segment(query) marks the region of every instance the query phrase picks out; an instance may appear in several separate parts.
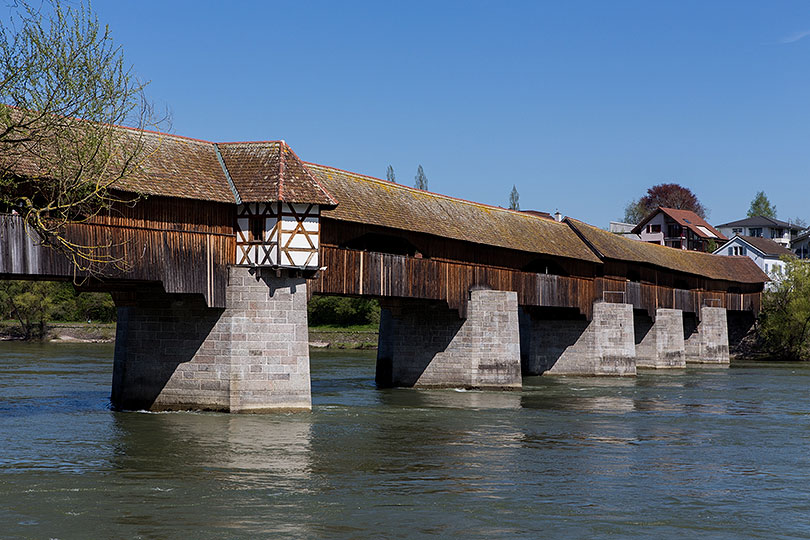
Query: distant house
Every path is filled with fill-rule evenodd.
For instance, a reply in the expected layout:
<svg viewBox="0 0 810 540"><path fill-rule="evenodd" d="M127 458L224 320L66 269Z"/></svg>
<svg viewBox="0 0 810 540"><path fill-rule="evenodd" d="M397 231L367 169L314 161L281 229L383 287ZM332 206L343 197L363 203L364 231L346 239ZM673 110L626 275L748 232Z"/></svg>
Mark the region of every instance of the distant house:
<svg viewBox="0 0 810 540"><path fill-rule="evenodd" d="M801 259L810 259L810 231L806 231L791 241L791 249L796 256Z"/></svg>
<svg viewBox="0 0 810 540"><path fill-rule="evenodd" d="M723 224L716 227L720 232L729 237L737 235L770 239L778 243L784 247L789 248L792 240L796 238L802 230L800 226L779 220L762 216L755 216L740 220Z"/></svg>
<svg viewBox="0 0 810 540"><path fill-rule="evenodd" d="M614 221L609 221L609 232L631 239L635 240L639 240L641 239L639 235L632 232L636 225L629 223Z"/></svg>
<svg viewBox="0 0 810 540"><path fill-rule="evenodd" d="M638 234L641 240L650 243L659 244L678 249L698 251L707 251L712 240L721 243L727 240L725 236L692 211L662 207L659 207L633 228L632 233Z"/></svg>
<svg viewBox="0 0 810 540"><path fill-rule="evenodd" d="M774 241L766 238L735 235L726 244L714 251L715 255L736 256L748 256L773 280L784 274L785 262L779 259L784 255L793 256L793 252ZM770 289L770 283L765 287Z"/></svg>

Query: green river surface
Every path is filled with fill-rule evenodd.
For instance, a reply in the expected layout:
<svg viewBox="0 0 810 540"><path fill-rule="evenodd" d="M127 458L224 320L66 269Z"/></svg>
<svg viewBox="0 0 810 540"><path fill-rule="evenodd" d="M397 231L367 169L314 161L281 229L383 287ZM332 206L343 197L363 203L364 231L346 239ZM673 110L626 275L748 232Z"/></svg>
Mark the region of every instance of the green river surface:
<svg viewBox="0 0 810 540"><path fill-rule="evenodd" d="M115 412L109 409L112 345L0 343L0 538L74 539L93 538L483 538L810 538L810 366L802 364L733 363L730 368L705 368L641 373L635 378L526 378L522 392L375 389L373 352L312 352L312 413L257 415Z"/></svg>

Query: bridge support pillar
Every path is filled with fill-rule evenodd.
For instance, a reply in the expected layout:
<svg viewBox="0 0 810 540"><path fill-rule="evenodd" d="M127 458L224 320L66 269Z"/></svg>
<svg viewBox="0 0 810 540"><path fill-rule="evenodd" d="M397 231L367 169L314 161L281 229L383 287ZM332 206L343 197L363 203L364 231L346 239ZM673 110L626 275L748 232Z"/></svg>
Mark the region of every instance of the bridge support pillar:
<svg viewBox="0 0 810 540"><path fill-rule="evenodd" d="M632 305L598 302L593 305L593 319L589 322L582 316L569 314L567 319L563 313L553 313L549 310L541 313L525 313L522 317L521 331L524 349L529 349L523 354L522 367L524 373L530 375L550 374L559 375L635 375L636 371Z"/></svg>
<svg viewBox="0 0 810 540"><path fill-rule="evenodd" d="M684 317L684 334L686 358L686 363L719 364L730 364L727 317L726 308L703 306L701 310L701 319L699 323L694 316Z"/></svg>
<svg viewBox="0 0 810 540"><path fill-rule="evenodd" d="M382 387L444 387L508 389L521 387L520 354L517 296L514 292L475 290L470 292L466 319L461 319L455 311L449 310L445 304L411 300L388 300L383 303L381 317L377 365L377 384Z"/></svg>
<svg viewBox="0 0 810 540"><path fill-rule="evenodd" d="M237 412L261 412L271 410L311 409L306 296L306 281L302 278L278 277L265 271L231 266L226 294L227 309L208 308L200 296L167 294L155 289L140 289L133 298L119 300L112 394L113 407L124 409L173 410L198 409Z"/></svg>
<svg viewBox="0 0 810 540"><path fill-rule="evenodd" d="M636 312L634 318L634 324L636 347L636 368L685 368L685 350L683 326L683 314L681 310L673 309L657 308L655 322L644 312Z"/></svg>

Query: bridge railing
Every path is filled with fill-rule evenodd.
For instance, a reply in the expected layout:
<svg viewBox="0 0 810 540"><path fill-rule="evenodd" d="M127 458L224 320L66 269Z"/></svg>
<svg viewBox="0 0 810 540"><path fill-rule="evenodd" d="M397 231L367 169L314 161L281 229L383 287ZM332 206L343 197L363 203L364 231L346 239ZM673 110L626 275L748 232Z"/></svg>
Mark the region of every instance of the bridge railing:
<svg viewBox="0 0 810 540"><path fill-rule="evenodd" d="M449 306L465 314L470 288L483 286L494 289L516 291L519 305L534 306L575 308L590 318L593 301L602 300L632 304L637 309L645 309L653 316L657 308L673 308L698 313L703 302L711 301L729 309L759 310L759 293L746 294L678 289L646 283L630 282L624 279L607 277L585 278L543 274L436 259L429 259L348 249L323 244L321 250L322 263L326 268L310 286L312 293L362 296L413 298L446 301ZM622 292L623 299L616 298L616 292Z"/></svg>

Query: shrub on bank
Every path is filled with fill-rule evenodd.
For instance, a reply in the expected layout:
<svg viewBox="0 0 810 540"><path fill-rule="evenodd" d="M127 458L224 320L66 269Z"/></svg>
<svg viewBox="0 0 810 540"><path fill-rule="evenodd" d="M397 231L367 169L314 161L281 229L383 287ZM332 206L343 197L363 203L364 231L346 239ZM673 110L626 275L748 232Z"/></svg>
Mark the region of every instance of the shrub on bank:
<svg viewBox="0 0 810 540"><path fill-rule="evenodd" d="M781 360L807 360L810 356L810 263L791 257L782 258L786 263L785 273L774 279L773 288L763 294L763 302L759 322L759 331L768 353Z"/></svg>
<svg viewBox="0 0 810 540"><path fill-rule="evenodd" d="M52 321L73 322L80 321L111 322L115 321L115 306L109 293L76 292L71 283L40 281L0 281L0 319L17 321L23 334L28 339L44 336L47 323Z"/></svg>
<svg viewBox="0 0 810 540"><path fill-rule="evenodd" d="M379 325L380 311L379 302L374 299L339 297L314 295L310 300L308 306L308 317L310 326L327 326L346 327L356 325Z"/></svg>

